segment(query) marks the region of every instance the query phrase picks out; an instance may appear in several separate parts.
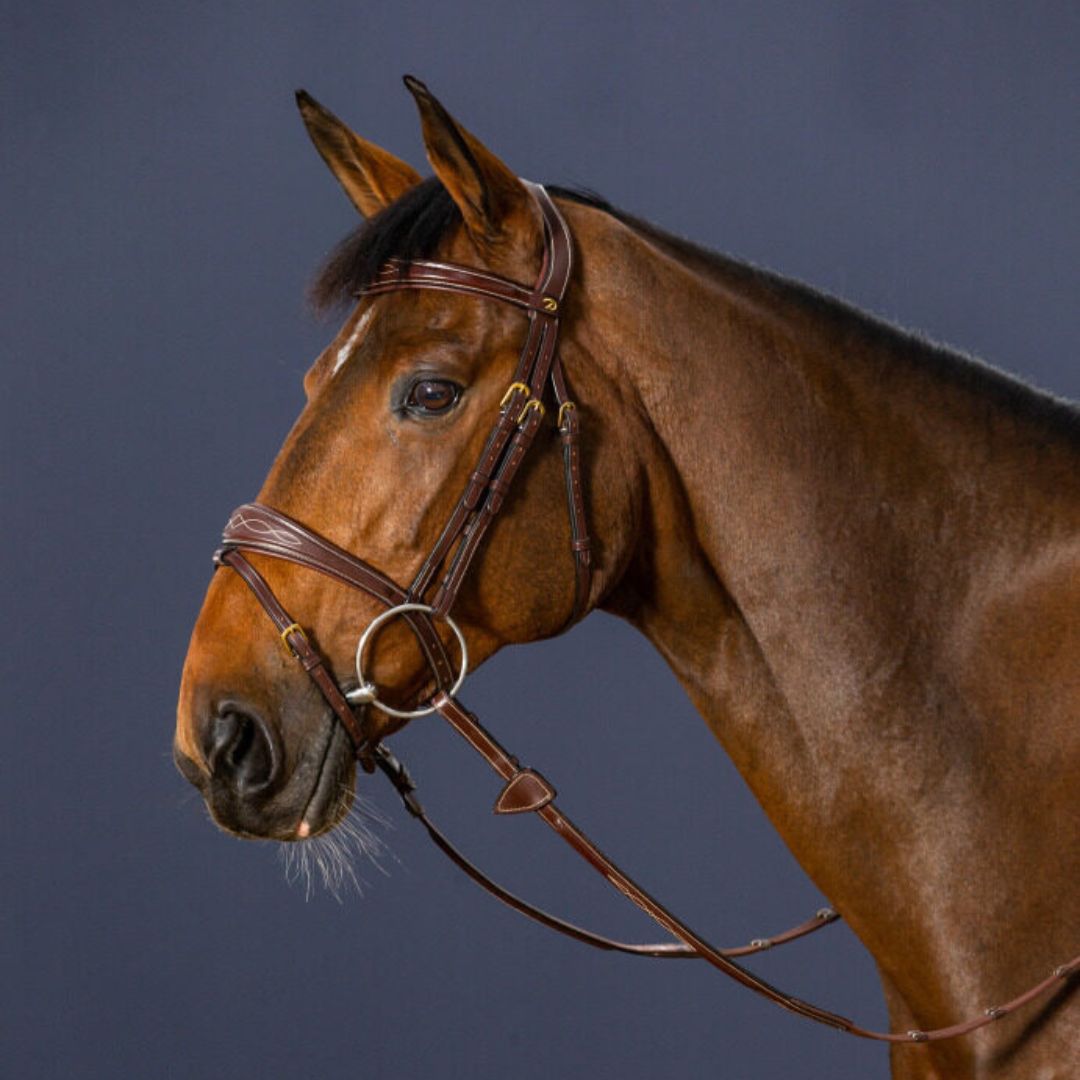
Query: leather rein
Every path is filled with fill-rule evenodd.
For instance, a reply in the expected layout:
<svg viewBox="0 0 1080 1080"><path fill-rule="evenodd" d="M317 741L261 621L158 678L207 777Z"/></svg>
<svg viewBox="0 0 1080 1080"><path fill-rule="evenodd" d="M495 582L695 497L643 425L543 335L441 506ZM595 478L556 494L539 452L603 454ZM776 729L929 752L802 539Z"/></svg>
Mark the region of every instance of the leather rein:
<svg viewBox="0 0 1080 1080"><path fill-rule="evenodd" d="M877 1032L781 991L738 964L734 959L803 937L841 917L828 907L797 927L726 950L710 944L635 883L555 806L555 788L537 771L521 766L455 697L467 670L466 641L449 614L468 570L542 424L547 388L550 384L562 446L575 575L575 601L567 625L584 615L591 592L591 559L580 463L580 419L569 393L557 349L562 304L573 263L573 241L563 217L543 187L525 182L540 212L544 229L544 253L538 279L532 288L488 272L445 262L391 260L360 295L368 298L395 291L421 289L457 292L516 305L527 315L528 328L517 366L483 449L454 510L408 590L372 566L280 512L260 504L244 504L230 516L214 562L238 573L269 616L286 648L303 666L349 735L364 771L382 770L433 841L466 874L508 906L561 933L595 947L654 958L701 958L748 988L799 1015L862 1038L898 1043L934 1041L967 1034L1033 1001L1080 968L1080 954L1012 1000L961 1023L932 1030ZM536 813L604 878L672 935L673 941L655 944L627 944L588 931L531 905L492 880L465 858L424 812L409 772L380 741L369 739L353 708L358 703L404 718L438 713L486 760L505 783L493 809L498 814ZM290 616L245 553L254 553L299 564L369 594L387 608L364 631L357 646L355 688L339 682L301 626ZM379 625L399 615L411 629L434 676L435 692L423 707L405 711L384 704L362 672L366 644ZM446 623L457 638L462 652L457 676L435 622Z"/></svg>

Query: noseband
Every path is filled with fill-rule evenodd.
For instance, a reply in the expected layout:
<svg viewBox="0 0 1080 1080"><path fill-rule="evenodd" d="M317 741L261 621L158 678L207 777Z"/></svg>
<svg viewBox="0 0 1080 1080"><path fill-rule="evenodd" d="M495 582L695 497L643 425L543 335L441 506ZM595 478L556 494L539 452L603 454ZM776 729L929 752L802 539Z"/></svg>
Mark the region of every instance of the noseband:
<svg viewBox="0 0 1080 1080"><path fill-rule="evenodd" d="M449 614L473 560L546 416L544 398L550 384L562 447L575 576L575 598L568 625L584 615L591 592L591 559L580 465L580 419L569 395L557 348L563 299L572 269L572 238L563 217L543 187L525 182L543 220L544 253L537 281L532 288L488 272L444 262L391 260L360 294L366 297L417 289L456 292L512 304L527 314L528 328L514 376L503 397L495 421L464 490L430 553L407 590L361 559L280 512L260 504L243 504L230 517L214 562L237 572L269 616L286 648L300 662L350 736L361 766L370 773L377 767L391 780L410 813L422 823L433 840L460 868L504 903L557 931L599 948L658 958L700 958L788 1010L856 1036L885 1042L923 1042L965 1035L1026 1005L1080 968L1079 955L1021 995L970 1020L931 1031L877 1032L780 991L731 959L797 939L840 918L830 907L791 930L729 950L713 946L660 904L617 867L555 805L555 788L535 770L521 767L454 697L468 670L465 639ZM506 781L494 807L497 814L536 813L597 871L673 936L674 942L655 944L627 944L587 931L530 905L490 879L466 859L431 821L416 797L411 776L384 745L368 736L352 705L374 705L387 714L405 719L438 712ZM368 594L386 607L361 634L356 651L356 687L345 691L301 626L291 617L244 553L254 553L306 566ZM401 617L412 631L432 672L434 692L425 705L408 711L380 702L377 687L363 676L364 655L372 635L393 617ZM460 660L456 674L436 623L445 622L459 642Z"/></svg>

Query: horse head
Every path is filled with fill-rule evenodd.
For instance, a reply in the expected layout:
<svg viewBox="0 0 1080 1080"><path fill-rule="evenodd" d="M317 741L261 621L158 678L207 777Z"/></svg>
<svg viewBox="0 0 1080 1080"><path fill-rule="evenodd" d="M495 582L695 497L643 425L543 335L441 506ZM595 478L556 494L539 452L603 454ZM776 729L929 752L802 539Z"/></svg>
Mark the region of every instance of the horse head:
<svg viewBox="0 0 1080 1080"><path fill-rule="evenodd" d="M404 287L392 260L417 260L468 268L496 282L533 282L550 256L550 227L534 192L451 116L421 83L407 79L420 113L425 147L436 176L424 181L409 165L361 138L303 92L297 98L314 145L365 221L330 260L314 290L325 305L348 298L356 303L340 331L304 377L306 404L273 464L257 502L359 557L418 602L435 604L437 618L421 613L428 641L407 618L387 619L365 652L365 672L381 703L357 706L357 723L371 744L393 731L441 686L431 653L443 649L455 667L460 649L443 618L451 603L473 667L505 645L554 635L596 603L612 556L583 539L583 502L577 439L579 402L570 400L563 375L531 387L522 359L550 329L580 318L581 297L548 297L539 285L504 304L464 289ZM174 754L180 769L202 792L217 823L240 835L290 840L327 831L351 806L355 761L353 742L295 657L288 631L278 632L238 574L220 570L214 575L192 635L181 684ZM358 635L390 604L312 569L254 551L249 561L343 688L352 687ZM598 523L628 519L629 496L618 502L632 428L609 440L600 422L589 432L587 485L607 493ZM528 434L512 489L475 480L493 436L493 423L506 428L508 454L519 431ZM591 370L573 373L574 390L591 409L618 391ZM469 536L486 498L501 504L498 516ZM278 518L257 523L270 533L283 525ZM586 223L607 216L579 207Z"/></svg>

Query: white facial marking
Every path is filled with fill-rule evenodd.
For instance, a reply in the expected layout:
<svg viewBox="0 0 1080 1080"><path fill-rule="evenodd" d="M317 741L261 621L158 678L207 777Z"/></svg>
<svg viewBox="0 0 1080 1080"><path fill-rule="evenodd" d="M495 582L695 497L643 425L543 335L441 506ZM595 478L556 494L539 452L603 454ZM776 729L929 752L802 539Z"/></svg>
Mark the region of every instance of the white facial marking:
<svg viewBox="0 0 1080 1080"><path fill-rule="evenodd" d="M370 307L360 318L348 339L338 350L330 377L336 374L352 354L365 331L372 315L372 310Z"/></svg>

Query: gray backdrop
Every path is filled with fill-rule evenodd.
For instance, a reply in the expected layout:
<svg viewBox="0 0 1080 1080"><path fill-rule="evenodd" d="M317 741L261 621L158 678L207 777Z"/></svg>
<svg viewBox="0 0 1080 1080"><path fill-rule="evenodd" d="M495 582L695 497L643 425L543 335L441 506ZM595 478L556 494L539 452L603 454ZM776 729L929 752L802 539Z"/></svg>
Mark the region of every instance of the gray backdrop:
<svg viewBox="0 0 1080 1080"><path fill-rule="evenodd" d="M398 77L413 71L523 176L586 185L670 229L821 286L1070 396L1080 393L1076 348L1077 5L1069 4L724 3L655 5L602 3L17 4L3 4L3 476L4 856L0 1001L5 1076L159 1076L884 1077L886 1053L785 1014L697 964L658 965L586 951L506 912L441 860L380 783L362 783L394 821L385 875L368 866L363 900L288 886L274 849L218 834L171 765L169 749L178 674L220 526L231 507L253 495L301 401L300 375L334 330L306 314L302 289L319 258L353 222L350 208L308 144L291 98L304 85L365 135L422 165L414 108ZM565 639L499 656L471 682L464 697L514 750L555 779L566 809L689 920L727 944L792 923L821 904L659 659L625 626L598 615ZM605 889L533 820L492 821L493 778L437 723L416 723L397 743L447 827L513 886L588 923L625 935L655 936L639 914ZM845 929L838 929L753 964L784 987L875 1024L885 1020L873 967Z"/></svg>

